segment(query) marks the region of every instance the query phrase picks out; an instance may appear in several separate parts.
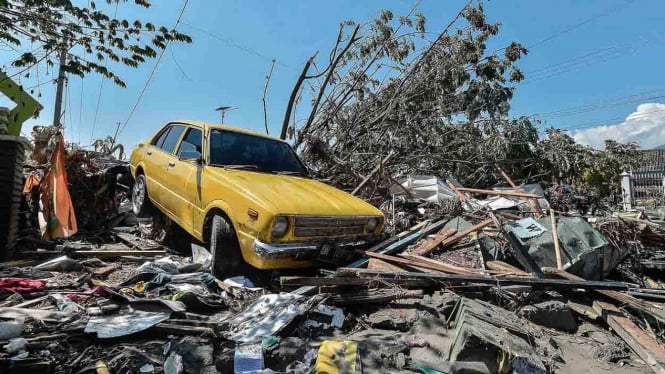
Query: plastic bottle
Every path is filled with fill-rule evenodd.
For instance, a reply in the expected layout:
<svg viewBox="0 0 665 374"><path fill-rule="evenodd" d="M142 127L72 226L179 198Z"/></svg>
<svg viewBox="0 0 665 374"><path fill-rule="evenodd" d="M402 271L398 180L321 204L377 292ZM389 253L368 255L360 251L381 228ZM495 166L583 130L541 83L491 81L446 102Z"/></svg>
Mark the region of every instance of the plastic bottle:
<svg viewBox="0 0 665 374"><path fill-rule="evenodd" d="M69 299L69 298L62 294L55 293L50 295L50 298L56 302L57 307L59 310L68 314L73 314L78 313L79 309L78 305Z"/></svg>

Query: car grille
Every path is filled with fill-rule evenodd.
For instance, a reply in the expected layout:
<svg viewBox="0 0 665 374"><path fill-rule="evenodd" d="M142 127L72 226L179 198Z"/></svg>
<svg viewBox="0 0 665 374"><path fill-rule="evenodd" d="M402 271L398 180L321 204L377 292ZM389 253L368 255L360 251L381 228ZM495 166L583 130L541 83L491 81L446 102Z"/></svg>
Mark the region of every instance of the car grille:
<svg viewBox="0 0 665 374"><path fill-rule="evenodd" d="M300 216L296 216L294 220L294 235L298 237L313 237L340 236L359 235L363 234L368 220L373 217L357 217L359 216L345 217L341 216L337 217L322 217Z"/></svg>

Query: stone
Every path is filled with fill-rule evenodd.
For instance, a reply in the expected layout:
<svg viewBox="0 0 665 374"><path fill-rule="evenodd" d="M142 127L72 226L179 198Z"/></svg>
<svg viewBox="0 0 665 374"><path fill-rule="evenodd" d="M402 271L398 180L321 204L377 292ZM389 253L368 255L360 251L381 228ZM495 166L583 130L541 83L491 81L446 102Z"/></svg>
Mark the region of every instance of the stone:
<svg viewBox="0 0 665 374"><path fill-rule="evenodd" d="M546 327L567 332L575 332L577 328L577 322L569 306L561 301L547 301L523 307L519 312L521 316L536 324Z"/></svg>

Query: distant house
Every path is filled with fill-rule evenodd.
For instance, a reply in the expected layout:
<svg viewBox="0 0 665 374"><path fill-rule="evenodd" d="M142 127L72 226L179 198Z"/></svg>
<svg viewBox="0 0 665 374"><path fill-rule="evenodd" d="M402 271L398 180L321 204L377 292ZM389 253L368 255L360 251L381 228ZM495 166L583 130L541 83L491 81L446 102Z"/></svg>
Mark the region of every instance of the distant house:
<svg viewBox="0 0 665 374"><path fill-rule="evenodd" d="M641 200L664 197L665 193L665 149L643 150L644 158L643 163L630 173L633 196L635 200Z"/></svg>

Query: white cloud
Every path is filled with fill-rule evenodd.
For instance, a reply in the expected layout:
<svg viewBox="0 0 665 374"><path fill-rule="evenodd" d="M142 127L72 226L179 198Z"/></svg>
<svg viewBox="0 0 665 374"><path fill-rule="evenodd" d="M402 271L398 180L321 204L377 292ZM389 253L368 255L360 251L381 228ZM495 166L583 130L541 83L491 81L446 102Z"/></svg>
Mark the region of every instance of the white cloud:
<svg viewBox="0 0 665 374"><path fill-rule="evenodd" d="M642 149L648 149L665 144L665 104L655 103L646 103L638 106L635 112L628 115L624 121L617 125L601 126L585 129L573 130L571 133L574 139L579 143L589 145L596 149L602 149L604 146L604 141L608 139L624 143L636 141Z"/></svg>

